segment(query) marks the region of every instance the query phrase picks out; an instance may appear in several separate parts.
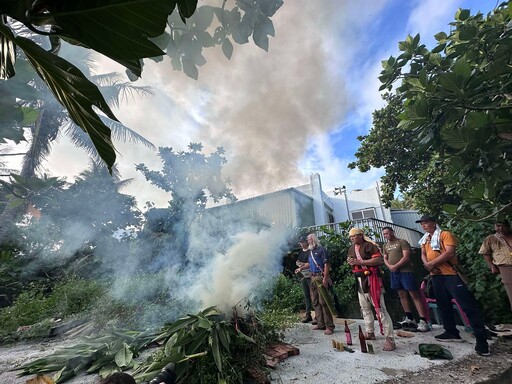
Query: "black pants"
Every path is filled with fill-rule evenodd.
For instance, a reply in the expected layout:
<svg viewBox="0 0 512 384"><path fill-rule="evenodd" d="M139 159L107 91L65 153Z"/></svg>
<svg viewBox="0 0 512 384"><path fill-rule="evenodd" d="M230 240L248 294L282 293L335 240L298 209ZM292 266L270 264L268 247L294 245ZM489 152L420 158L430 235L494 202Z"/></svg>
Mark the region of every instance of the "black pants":
<svg viewBox="0 0 512 384"><path fill-rule="evenodd" d="M306 315L309 316L311 315L312 307L312 302L310 294L311 278L302 278L301 280L301 284L303 289L305 305L306 309Z"/></svg>
<svg viewBox="0 0 512 384"><path fill-rule="evenodd" d="M452 335L460 335L456 327L455 317L451 300L454 299L458 302L463 310L466 314L475 335L477 341L487 341L487 332L485 328L483 317L476 300L472 293L462 281L458 275L432 275L432 283L435 297L445 331Z"/></svg>

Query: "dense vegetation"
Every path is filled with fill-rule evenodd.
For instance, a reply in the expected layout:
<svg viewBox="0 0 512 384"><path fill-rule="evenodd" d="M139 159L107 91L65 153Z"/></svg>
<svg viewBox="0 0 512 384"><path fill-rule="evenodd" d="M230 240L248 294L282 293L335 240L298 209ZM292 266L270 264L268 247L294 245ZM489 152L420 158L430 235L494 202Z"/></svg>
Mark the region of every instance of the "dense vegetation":
<svg viewBox="0 0 512 384"><path fill-rule="evenodd" d="M512 104L510 94L512 82L512 27L512 1L502 2L494 11L486 15L479 13L472 15L468 9L458 9L449 32L439 32L434 36L438 44L430 49L421 43L420 35L409 36L398 44L400 53L382 62L382 71L379 77L387 106L373 113L373 126L368 135L359 137L361 144L356 154L357 160L348 166L364 172L373 167L384 167L383 188L383 200L388 206L393 203L397 190L403 196L409 207L438 217L443 228L450 230L459 238L458 255L471 277L470 287L484 309L488 321L509 322L512 316L499 277L490 273L478 251L482 240L492 232L492 224L497 216L509 216L512 212Z"/></svg>
<svg viewBox="0 0 512 384"><path fill-rule="evenodd" d="M356 154L357 161L349 165L365 172L371 167L384 167L386 173L383 179L383 198L389 205L398 189L413 201L416 209L437 215L444 211L463 218L481 218L512 211L512 144L512 99L509 94L512 83L512 30L510 26L512 7L510 1L502 4L486 16L481 14L471 15L469 10L458 10L449 33L441 32L435 35L438 44L430 49L421 43L419 34L399 43L400 54L382 62L383 69L379 78L382 84L381 90L395 91L384 95L387 106L373 113L373 128L367 136L360 137L361 145Z"/></svg>

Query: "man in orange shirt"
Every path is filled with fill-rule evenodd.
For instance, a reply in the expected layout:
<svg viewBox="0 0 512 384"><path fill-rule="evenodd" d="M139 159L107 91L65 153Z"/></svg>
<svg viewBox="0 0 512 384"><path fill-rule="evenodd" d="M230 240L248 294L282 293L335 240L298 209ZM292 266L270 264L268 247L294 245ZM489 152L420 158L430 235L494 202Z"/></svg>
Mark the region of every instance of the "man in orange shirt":
<svg viewBox="0 0 512 384"><path fill-rule="evenodd" d="M490 356L487 338L487 331L484 324L483 317L479 309L476 299L458 275L454 267L457 263L457 258L455 254L457 244L457 240L451 232L442 230L438 225L434 217L425 214L417 221L426 233L419 242L421 246L421 257L425 267L430 273L435 297L445 332L434 337L439 341L463 341L456 326L451 299L456 299L467 316L476 338L475 351L482 356Z"/></svg>

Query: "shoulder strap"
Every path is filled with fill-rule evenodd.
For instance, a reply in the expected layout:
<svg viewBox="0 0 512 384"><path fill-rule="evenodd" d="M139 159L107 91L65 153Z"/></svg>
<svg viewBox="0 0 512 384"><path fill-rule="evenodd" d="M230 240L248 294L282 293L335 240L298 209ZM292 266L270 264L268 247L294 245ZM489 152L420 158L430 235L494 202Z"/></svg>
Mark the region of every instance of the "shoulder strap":
<svg viewBox="0 0 512 384"><path fill-rule="evenodd" d="M323 272L323 271L319 266L316 260L312 251L313 250L310 250L311 254L311 257L313 261L316 266L321 272L322 274Z"/></svg>

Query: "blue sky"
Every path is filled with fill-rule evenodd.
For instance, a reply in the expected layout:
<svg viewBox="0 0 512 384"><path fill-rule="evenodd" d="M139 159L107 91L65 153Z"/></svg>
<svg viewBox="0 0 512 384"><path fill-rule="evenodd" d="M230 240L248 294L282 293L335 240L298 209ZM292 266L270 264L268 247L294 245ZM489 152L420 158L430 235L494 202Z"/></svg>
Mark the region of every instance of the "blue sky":
<svg viewBox="0 0 512 384"><path fill-rule="evenodd" d="M128 100L114 112L124 124L142 134L156 145L183 150L191 142L202 142L207 153L223 145L228 161L224 174L233 180L232 188L239 199L307 183L311 173L320 173L325 192L344 184L349 189L373 187L382 174L382 170L373 170L363 175L347 167L358 147L357 136L367 133L371 127L371 112L383 105L378 92L380 61L398 53L398 42L410 34L420 33L423 43L432 48L435 32L450 30L448 25L459 7L487 12L497 5L496 1L431 0L415 1L382 0L333 1L284 0L284 4L273 17L276 37L270 38L270 49L267 53L253 44L235 45L232 59L227 61L219 48L205 51L206 63L200 70L198 82L190 79L181 72L174 71L167 60L157 64L147 61L141 78L136 84L152 86L156 96L141 100ZM136 196L140 205L150 200L161 206L167 205L168 195L150 185L135 170L134 165L142 162L152 169L160 169L160 162L154 151L127 143L115 143L120 154L117 163L123 178L134 178L134 183L124 191ZM54 176L67 176L69 181L87 166L87 157L63 139L49 158L45 169ZM104 58L99 58L100 71L124 71L118 65ZM219 6L221 0L208 0Z"/></svg>
<svg viewBox="0 0 512 384"><path fill-rule="evenodd" d="M338 165L338 174L342 175L337 184L336 172L330 172L327 164L318 172L328 174L322 177L325 190L331 190L333 186L344 184L351 188L364 188L374 186L376 181L382 175L382 171L376 170L364 175L341 168L349 162L354 160L354 155L360 144L356 137L367 133L371 127L371 112L383 105L378 92L379 83L377 77L380 71L380 62L392 55L396 57L399 53L398 42L405 39L408 34L420 34L422 43L431 48L435 46L434 34L440 31L449 32L451 22L458 8L469 8L473 13L480 11L485 14L491 10L498 3L489 1L453 1L449 2L437 1L378 1L374 10L369 11L368 7L360 6L361 12L355 12L354 17L360 16L362 20L349 24L353 30L350 36L353 40L351 54L346 67L339 68L339 76L347 79L346 90L355 103L343 116L339 124L327 133L327 138L323 138L324 150L330 145L332 161ZM341 30L339 42L346 41L343 33L347 31ZM310 163L308 168L315 169Z"/></svg>

